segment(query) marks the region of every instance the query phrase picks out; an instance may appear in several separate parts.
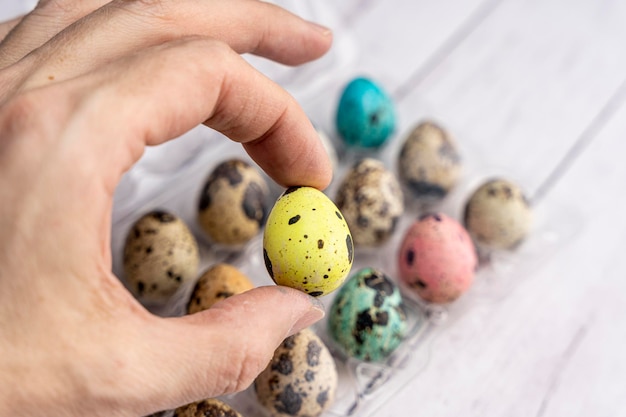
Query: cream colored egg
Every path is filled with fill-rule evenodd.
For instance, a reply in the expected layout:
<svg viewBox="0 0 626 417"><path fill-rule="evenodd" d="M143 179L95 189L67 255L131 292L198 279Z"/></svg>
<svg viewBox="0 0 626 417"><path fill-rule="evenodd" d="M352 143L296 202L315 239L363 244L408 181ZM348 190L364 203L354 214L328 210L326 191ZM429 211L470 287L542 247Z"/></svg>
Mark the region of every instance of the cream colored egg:
<svg viewBox="0 0 626 417"><path fill-rule="evenodd" d="M459 180L461 172L461 160L455 140L448 132L436 123L429 121L425 121L417 125L406 137L398 157L398 170L400 179L405 186L409 195L421 200L439 200L446 196Z"/></svg>
<svg viewBox="0 0 626 417"><path fill-rule="evenodd" d="M335 202L348 223L356 247L363 246L380 246L389 240L396 228L397 223L404 210L404 201L402 189L396 177L387 169L381 161L371 158L364 158L358 162L349 170L338 189Z"/></svg>
<svg viewBox="0 0 626 417"><path fill-rule="evenodd" d="M480 247L490 249L512 249L519 245L529 234L532 224L532 210L527 199L519 186L509 180L501 179L494 179L486 182L477 189L471 196L465 207L464 220L467 230Z"/></svg>
<svg viewBox="0 0 626 417"><path fill-rule="evenodd" d="M195 239L185 223L175 215L164 211L153 211L141 217L132 227L128 233L124 248L123 266L127 283L131 290L140 300L148 302L161 302L166 301L179 290L181 286L194 280L197 276L199 260L199 250Z"/></svg>

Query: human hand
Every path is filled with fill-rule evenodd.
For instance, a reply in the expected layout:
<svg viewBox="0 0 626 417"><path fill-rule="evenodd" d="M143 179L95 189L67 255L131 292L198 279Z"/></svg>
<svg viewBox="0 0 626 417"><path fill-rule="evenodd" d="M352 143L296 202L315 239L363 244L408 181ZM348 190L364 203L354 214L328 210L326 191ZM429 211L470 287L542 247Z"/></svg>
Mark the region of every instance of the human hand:
<svg viewBox="0 0 626 417"><path fill-rule="evenodd" d="M299 64L321 56L331 45L330 31L306 22L277 7L252 0L177 1L173 0L43 1L12 30L0 46L0 225L0 415L103 415L112 416L141 415L247 387L268 362L276 346L286 337L322 318L323 310L315 300L296 290L276 286L260 288L232 297L201 313L177 318L156 318L139 305L111 272L110 240L112 196L121 175L139 159L146 145L157 145L203 123L240 142L265 171L282 185L307 185L324 188L330 180L330 165L315 132L303 111L286 92L249 66L238 54L251 52L288 64Z"/></svg>

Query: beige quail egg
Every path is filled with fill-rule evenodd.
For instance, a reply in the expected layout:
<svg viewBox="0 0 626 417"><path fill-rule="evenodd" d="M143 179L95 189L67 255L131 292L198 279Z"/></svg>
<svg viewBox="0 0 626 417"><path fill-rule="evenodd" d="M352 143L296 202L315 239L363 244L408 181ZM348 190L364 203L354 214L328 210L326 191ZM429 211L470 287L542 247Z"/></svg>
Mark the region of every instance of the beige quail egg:
<svg viewBox="0 0 626 417"><path fill-rule="evenodd" d="M512 249L518 246L526 237L531 229L532 221L532 210L528 201L520 187L511 181L503 179L493 179L484 183L472 194L465 207L464 220L467 229L477 245L484 249Z"/></svg>
<svg viewBox="0 0 626 417"><path fill-rule="evenodd" d="M148 302L163 302L170 298L181 286L194 280L197 275L199 260L199 253L196 241L192 234L184 222L173 214L163 211L152 211L136 221L128 233L124 248L123 266L127 283L132 291L140 300Z"/></svg>
<svg viewBox="0 0 626 417"><path fill-rule="evenodd" d="M349 171L337 191L336 200L337 206L343 214L352 234L355 246L378 246L386 242L394 232L399 218L402 214L404 209L403 194L400 186L395 176L387 170L382 162L372 158L365 158L355 164Z"/></svg>
<svg viewBox="0 0 626 417"><path fill-rule="evenodd" d="M338 376L334 361L329 351L320 338L311 329L306 329L287 338L276 350L272 359L266 368L256 379L254 385L259 402L275 417L315 417L328 409L334 400L338 382Z"/></svg>
<svg viewBox="0 0 626 417"><path fill-rule="evenodd" d="M404 184L410 195L419 200L439 200L446 196L451 189L456 185L460 177L461 169L461 159L455 141L449 133L437 124L427 121L419 124L407 136L398 157L398 170L401 182Z"/></svg>
<svg viewBox="0 0 626 417"><path fill-rule="evenodd" d="M198 221L201 227L213 242L228 246L238 246L246 243L260 232L266 217L269 191L268 186L259 171L243 160L231 159L220 163L210 174L202 190L198 207Z"/></svg>
<svg viewBox="0 0 626 417"><path fill-rule="evenodd" d="M247 276L231 265L223 263L219 263L206 270L197 281L189 300L187 307L188 314L191 314L208 309L217 302L229 297L246 291L255 287Z"/></svg>

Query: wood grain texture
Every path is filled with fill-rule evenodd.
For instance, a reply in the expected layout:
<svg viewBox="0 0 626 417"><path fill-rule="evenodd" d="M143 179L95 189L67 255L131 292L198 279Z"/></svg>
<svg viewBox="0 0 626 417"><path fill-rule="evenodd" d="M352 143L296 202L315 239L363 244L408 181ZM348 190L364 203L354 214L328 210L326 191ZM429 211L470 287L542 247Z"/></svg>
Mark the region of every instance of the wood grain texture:
<svg viewBox="0 0 626 417"><path fill-rule="evenodd" d="M250 60L295 95L313 120L336 139L333 120L336 100L344 83L354 75L367 74L380 81L396 100L399 114L399 127L393 143L383 152L386 159L392 161L401 137L417 120L433 117L451 130L468 156L476 159L468 162L474 173L486 174L504 169L517 179L542 208L568 208L557 219L576 232L548 259L530 272L503 299L477 304L429 343L428 363L370 416L544 417L551 416L626 416L626 255L626 223L623 212L626 205L626 88L626 2L617 0L439 0L348 0L340 3L329 0L284 0L277 3L334 28L337 43L327 58L297 69ZM28 9L23 2L6 0L0 6L0 16L8 17ZM146 170L134 172L135 184L146 197L157 182L140 181Z"/></svg>
<svg viewBox="0 0 626 417"><path fill-rule="evenodd" d="M605 127L598 131L595 139L546 198L544 204L555 204L565 201L578 207L584 220L583 230L539 271L533 274L502 302L477 309L436 341L428 368L397 396L394 402L379 411L382 416L426 414L431 415L500 416L602 416L625 415L626 409L623 400L625 391L624 372L626 361L622 352L626 338L623 322L626 317L626 288L623 249L626 226L619 213L626 200L621 190L626 179L626 166L623 162L626 149L623 139L626 128L626 107L622 106Z"/></svg>

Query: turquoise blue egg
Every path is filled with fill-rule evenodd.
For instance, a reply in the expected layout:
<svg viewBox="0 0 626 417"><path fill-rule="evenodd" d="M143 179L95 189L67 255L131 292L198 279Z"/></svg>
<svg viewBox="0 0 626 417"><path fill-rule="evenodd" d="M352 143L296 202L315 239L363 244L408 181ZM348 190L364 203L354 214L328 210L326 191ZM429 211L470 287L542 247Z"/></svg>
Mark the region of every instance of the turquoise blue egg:
<svg viewBox="0 0 626 417"><path fill-rule="evenodd" d="M355 274L342 286L333 302L329 313L328 326L331 336L347 355L365 361L380 361L388 357L401 343L405 336L407 330L406 315L401 295L397 286L382 271L372 268L364 268Z"/></svg>
<svg viewBox="0 0 626 417"><path fill-rule="evenodd" d="M355 78L345 88L341 96L337 111L336 119L337 129L342 138L348 145L366 148L375 148L380 146L388 139L395 129L396 117L393 103L389 95L377 84L367 78Z"/></svg>

